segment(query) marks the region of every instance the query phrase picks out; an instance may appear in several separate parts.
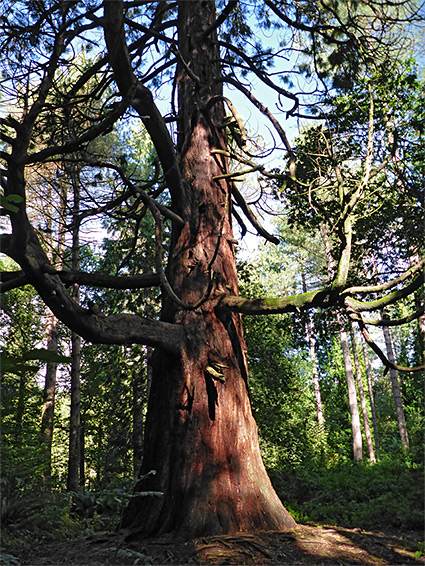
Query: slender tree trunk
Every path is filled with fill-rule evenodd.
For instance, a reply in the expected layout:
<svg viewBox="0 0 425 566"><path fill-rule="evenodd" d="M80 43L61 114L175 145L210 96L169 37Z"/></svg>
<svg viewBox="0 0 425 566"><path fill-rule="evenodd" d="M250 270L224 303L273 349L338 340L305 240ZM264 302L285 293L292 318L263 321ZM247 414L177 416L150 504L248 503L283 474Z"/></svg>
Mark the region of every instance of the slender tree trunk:
<svg viewBox="0 0 425 566"><path fill-rule="evenodd" d="M362 412L366 441L368 449L369 458L372 463L376 462L371 431L370 428L366 400L363 387L362 378L355 335L352 323L350 321L350 338L351 336L352 349L358 389Z"/></svg>
<svg viewBox="0 0 425 566"><path fill-rule="evenodd" d="M46 366L45 384L43 395L43 402L41 422L41 440L45 455L45 462L44 475L45 479L51 478L52 452L52 447L54 427L55 397L56 392L57 370L57 363L52 362L48 362ZM59 206L59 216L57 224L57 247L56 252L57 258L55 262L54 258L53 225L52 202L53 196L51 187L47 196L47 205L49 206L47 227L48 249L47 254L49 258L55 265L57 269L61 269L63 264L64 242L64 229L67 197L65 183L60 183ZM58 331L59 321L48 307L46 307L46 331L47 349L53 352L57 352L58 348Z"/></svg>
<svg viewBox="0 0 425 566"><path fill-rule="evenodd" d="M79 485L84 488L86 476L85 475L85 414L81 412L80 421L80 429L79 446L80 450L79 469Z"/></svg>
<svg viewBox="0 0 425 566"><path fill-rule="evenodd" d="M57 369L57 364L53 362L48 362L46 369L41 422L41 426L42 444L45 455L44 470L44 478L48 480L51 476L51 467L52 445L54 425L54 415ZM57 336L58 332L58 320L49 308L46 308L46 325L47 349L53 352L57 352L58 344Z"/></svg>
<svg viewBox="0 0 425 566"><path fill-rule="evenodd" d="M132 383L132 438L133 460L133 471L134 477L136 477L140 469L142 459L143 447L143 438L144 418L143 409L145 404L146 368L139 367L139 371L134 372Z"/></svg>
<svg viewBox="0 0 425 566"><path fill-rule="evenodd" d="M309 349L311 364L312 362L313 381L315 396L316 403L317 417L319 424L323 426L324 424L324 419L322 406L319 375L318 368L316 360L315 345L315 341L313 333L313 327L310 316L308 314L308 319L306 327L307 334L307 338L309 343Z"/></svg>
<svg viewBox="0 0 425 566"><path fill-rule="evenodd" d="M69 444L68 477L67 488L75 492L79 487L79 474L81 453L82 447L80 446L81 394L80 376L81 358L81 337L73 331L71 334L71 396L70 419ZM75 271L79 270L80 264L80 250L78 217L80 208L80 194L79 177L74 165L72 165L69 174L73 190L73 225L72 260L72 269ZM79 302L79 297L80 293L78 284L74 284L72 290L72 296L75 301Z"/></svg>
<svg viewBox="0 0 425 566"><path fill-rule="evenodd" d="M425 315L423 315L419 317L418 322L418 330L420 347L421 363L424 364L425 362ZM419 303L420 305L420 301L418 301Z"/></svg>
<svg viewBox="0 0 425 566"><path fill-rule="evenodd" d="M361 343L364 357L368 388L372 419L373 429L374 433L375 447L376 456L378 456L380 448L379 438L377 422L376 410L373 391L372 382L372 377L371 368L366 345L365 341L361 332L360 334Z"/></svg>
<svg viewBox="0 0 425 566"><path fill-rule="evenodd" d="M344 322L341 313L337 311L336 316L339 327L340 338L347 384L348 395L352 430L353 452L354 460L359 461L363 459L362 439L361 426L358 407L357 396L349 343L347 334L344 328ZM330 240L325 223L320 225L320 230L324 243L329 280L332 281L335 276L335 264L332 256Z"/></svg>
<svg viewBox="0 0 425 566"><path fill-rule="evenodd" d="M15 419L16 425L15 432L16 430L16 439L19 446L23 445L22 438L23 424L25 409L25 397L26 387L28 376L25 372L21 372L19 378L18 400L17 402L16 415Z"/></svg>
<svg viewBox="0 0 425 566"><path fill-rule="evenodd" d="M260 454L257 430L249 402L246 355L240 316L216 309L214 297L223 292L238 293L238 287L230 211L231 197L226 179L214 179L228 171L226 158L213 150L226 150L222 95L217 38L215 31L205 32L215 20L214 1L179 2L179 49L182 58L190 67L179 66L177 80L179 96L178 145L182 174L187 193L178 211L186 225L173 231L167 274L173 289L182 300L190 304L205 300L195 311L177 307L175 302L165 298L162 319L180 324L186 331L188 346L183 348L180 356L157 350L154 355L152 383L149 398L142 469L142 475L152 470L158 472L141 481L137 488L163 492L163 497L132 498L124 516L123 525L149 535L171 532L189 538L202 535L257 530L278 530L295 526L295 522L281 504L266 473Z"/></svg>
<svg viewBox="0 0 425 566"><path fill-rule="evenodd" d="M400 437L402 446L406 450L409 446L409 440L407 431L400 387L396 369L390 368L389 372L391 381L394 400ZM383 327L383 331L387 354L388 359L391 363L395 363L395 359L390 329L387 327Z"/></svg>
<svg viewBox="0 0 425 566"><path fill-rule="evenodd" d="M312 366L313 380L316 404L317 418L320 426L324 426L324 420L321 397L319 373L316 359L315 344L315 340L313 330L313 326L310 313L307 313L306 333L309 346L309 353ZM307 286L306 284L304 270L301 272L303 292L307 292Z"/></svg>
<svg viewBox="0 0 425 566"><path fill-rule="evenodd" d="M340 327L340 337L347 383L351 419L353 446L353 453L355 461L359 461L363 459L362 447L362 438L360 418L358 407L356 387L348 338L348 336L344 328L342 317L339 313L337 317Z"/></svg>
<svg viewBox="0 0 425 566"><path fill-rule="evenodd" d="M96 484L98 488L101 484L102 476L102 472L104 467L103 458L103 427L101 422L98 423L96 438L97 443L96 458L95 466L96 474Z"/></svg>
<svg viewBox="0 0 425 566"><path fill-rule="evenodd" d="M71 337L72 351L71 386L70 430L69 433L69 445L68 474L67 489L71 491L75 491L79 489L80 449L80 411L81 405L80 382L80 375L79 371L81 347L81 338L73 332Z"/></svg>

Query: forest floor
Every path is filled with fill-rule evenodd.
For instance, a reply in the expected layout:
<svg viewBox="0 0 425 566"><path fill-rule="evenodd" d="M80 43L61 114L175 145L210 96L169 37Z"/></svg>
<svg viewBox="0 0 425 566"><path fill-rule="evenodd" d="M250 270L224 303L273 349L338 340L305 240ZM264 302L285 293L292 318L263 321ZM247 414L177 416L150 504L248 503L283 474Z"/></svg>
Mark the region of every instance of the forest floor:
<svg viewBox="0 0 425 566"><path fill-rule="evenodd" d="M116 533L44 543L26 548L14 549L8 561L0 560L1 564L36 566L58 565L77 566L134 565L238 564L255 565L368 565L425 564L423 553L423 534L413 532L374 532L330 526L315 526L299 525L296 529L286 532L268 532L199 538L189 542L178 542L169 538L154 539L137 542L126 542L122 534Z"/></svg>

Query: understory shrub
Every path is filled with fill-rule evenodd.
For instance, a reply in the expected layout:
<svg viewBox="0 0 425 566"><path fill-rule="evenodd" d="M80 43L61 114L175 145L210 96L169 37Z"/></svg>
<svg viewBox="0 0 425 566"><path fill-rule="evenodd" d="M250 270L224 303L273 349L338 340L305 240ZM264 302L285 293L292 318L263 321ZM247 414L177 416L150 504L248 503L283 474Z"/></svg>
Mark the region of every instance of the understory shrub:
<svg viewBox="0 0 425 566"><path fill-rule="evenodd" d="M344 462L328 467L301 467L289 470L271 472L271 478L279 495L296 520L301 521L324 522L348 527L377 528L394 528L410 530L424 530L424 475L421 467L413 467L402 461L398 462L387 460L373 465L367 462L358 464L353 462Z"/></svg>

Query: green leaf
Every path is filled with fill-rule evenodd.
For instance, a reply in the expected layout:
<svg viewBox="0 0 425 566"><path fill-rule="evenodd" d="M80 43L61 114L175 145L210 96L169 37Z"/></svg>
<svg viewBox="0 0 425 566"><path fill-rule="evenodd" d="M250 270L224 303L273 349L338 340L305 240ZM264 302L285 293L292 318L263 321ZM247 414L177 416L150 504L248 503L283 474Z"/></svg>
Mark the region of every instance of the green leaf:
<svg viewBox="0 0 425 566"><path fill-rule="evenodd" d="M21 358L9 356L1 351L0 354L0 363L1 369L3 373L12 373L19 376L23 372L30 371L35 372L38 370L38 366L23 363Z"/></svg>
<svg viewBox="0 0 425 566"><path fill-rule="evenodd" d="M23 372L35 372L40 368L36 365L30 364L24 362L31 361L37 361L55 363L67 363L71 362L71 358L66 356L60 355L53 351L50 351L46 349L34 349L24 353L22 356L12 356L0 351L0 364L1 368L4 373L12 373L19 375Z"/></svg>
<svg viewBox="0 0 425 566"><path fill-rule="evenodd" d="M34 349L27 352L22 356L22 360L37 360L45 362L58 363L69 363L72 361L70 357L61 355L56 352L45 349Z"/></svg>
<svg viewBox="0 0 425 566"><path fill-rule="evenodd" d="M0 195L0 206L7 210L11 212L18 212L19 208L13 204L11 203L22 203L24 199L23 198L22 196L15 194L11 194L13 195L8 195L7 197L3 195Z"/></svg>

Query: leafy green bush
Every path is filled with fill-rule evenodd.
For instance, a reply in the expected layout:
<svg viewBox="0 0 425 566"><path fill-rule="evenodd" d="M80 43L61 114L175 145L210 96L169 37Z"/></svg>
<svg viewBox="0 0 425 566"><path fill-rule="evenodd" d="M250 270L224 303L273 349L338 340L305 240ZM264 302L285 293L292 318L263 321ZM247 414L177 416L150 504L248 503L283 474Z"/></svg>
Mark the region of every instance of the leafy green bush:
<svg viewBox="0 0 425 566"><path fill-rule="evenodd" d="M71 517L69 499L65 494L40 492L33 495L13 495L9 497L3 497L1 508L2 530L2 543L8 548L29 544L37 541L55 540L77 534L79 527L78 522Z"/></svg>
<svg viewBox="0 0 425 566"><path fill-rule="evenodd" d="M276 488L282 499L298 521L318 521L349 527L378 528L400 528L410 530L420 530L424 528L424 482L423 471L418 467L413 467L402 461L385 460L374 465L367 463L357 464L353 462L345 462L329 467L300 467L296 469L272 473L272 479Z"/></svg>

